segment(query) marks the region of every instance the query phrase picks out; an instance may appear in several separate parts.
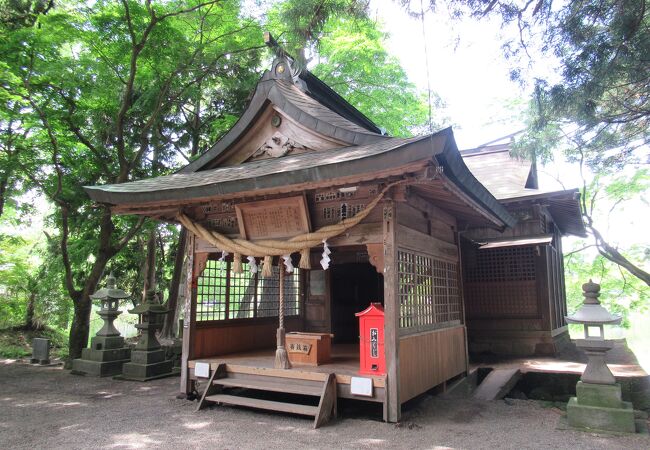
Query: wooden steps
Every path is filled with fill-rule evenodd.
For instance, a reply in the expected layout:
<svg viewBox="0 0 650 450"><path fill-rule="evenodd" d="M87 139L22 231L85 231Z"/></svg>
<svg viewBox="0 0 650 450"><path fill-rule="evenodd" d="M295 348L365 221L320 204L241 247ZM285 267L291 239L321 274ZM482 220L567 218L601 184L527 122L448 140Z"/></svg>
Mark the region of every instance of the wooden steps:
<svg viewBox="0 0 650 450"><path fill-rule="evenodd" d="M317 396L321 396L322 386L296 385L292 383L288 384L281 384L275 381L236 379L228 378L223 378L218 380L218 385L225 387L234 387L267 391L273 392L288 393L302 395Z"/></svg>
<svg viewBox="0 0 650 450"><path fill-rule="evenodd" d="M318 411L318 407L314 406L291 403L259 399L247 397L222 394L214 394L216 395L207 396L206 400L211 402L248 407L252 408L276 411L295 414L315 417Z"/></svg>
<svg viewBox="0 0 650 450"><path fill-rule="evenodd" d="M211 376L204 391L197 407L197 411L209 404L216 404L233 405L295 414L314 417L314 428L317 428L336 416L336 401L337 397L336 376L331 374L274 369L262 369L256 370L249 367L220 364L215 369L211 369ZM282 393L312 397L314 402L318 398L318 405L307 405L293 401L280 401L257 398L261 392Z"/></svg>

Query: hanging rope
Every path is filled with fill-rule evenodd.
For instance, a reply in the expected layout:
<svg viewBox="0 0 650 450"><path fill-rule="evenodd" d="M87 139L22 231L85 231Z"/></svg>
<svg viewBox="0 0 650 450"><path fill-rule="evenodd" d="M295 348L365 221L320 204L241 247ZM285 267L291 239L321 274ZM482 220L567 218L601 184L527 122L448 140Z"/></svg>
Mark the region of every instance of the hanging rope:
<svg viewBox="0 0 650 450"><path fill-rule="evenodd" d="M274 367L281 369L289 369L291 366L286 349L286 339L284 325L284 281L285 273L283 265L279 264L278 270L279 276L279 309L278 313L279 323L276 336L276 354Z"/></svg>
<svg viewBox="0 0 650 450"><path fill-rule="evenodd" d="M178 221L187 229L221 250L234 254L233 271L237 266L241 271L241 255L264 257L263 274L269 274L265 270L267 261L273 256L280 256L300 252L301 256L299 268L310 269L309 256L309 249L321 244L325 240L341 234L350 228L356 225L366 218L374 208L381 200L389 189L397 185L406 183L413 180L401 180L389 184L382 190L378 196L361 211L353 217L343 219L339 223L322 227L314 232L307 233L285 240L262 240L253 242L248 240L236 238L232 239L215 231L208 230L200 224L194 222L182 212L177 215Z"/></svg>

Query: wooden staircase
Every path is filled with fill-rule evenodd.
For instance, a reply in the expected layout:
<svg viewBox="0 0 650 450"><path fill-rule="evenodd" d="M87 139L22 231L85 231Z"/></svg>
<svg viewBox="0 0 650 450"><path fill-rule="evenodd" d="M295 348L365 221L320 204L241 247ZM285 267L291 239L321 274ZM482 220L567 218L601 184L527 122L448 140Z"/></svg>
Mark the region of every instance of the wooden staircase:
<svg viewBox="0 0 650 450"><path fill-rule="evenodd" d="M197 411L210 404L234 405L258 409L276 411L314 417L313 427L317 428L337 415L337 393L336 378L334 374L289 370L263 368L226 364L219 364L215 369L211 369L212 373L197 407ZM318 406L287 401L267 400L246 394L259 394L264 392L283 393L318 398Z"/></svg>

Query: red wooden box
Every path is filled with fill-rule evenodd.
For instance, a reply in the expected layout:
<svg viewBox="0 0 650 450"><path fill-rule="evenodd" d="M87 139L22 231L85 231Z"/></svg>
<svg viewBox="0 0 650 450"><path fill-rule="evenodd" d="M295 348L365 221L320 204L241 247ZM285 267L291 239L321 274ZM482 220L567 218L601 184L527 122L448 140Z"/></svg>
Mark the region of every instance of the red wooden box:
<svg viewBox="0 0 650 450"><path fill-rule="evenodd" d="M363 311L356 314L359 319L360 341L360 374L377 375L382 375L386 373L386 368L384 344L384 311L383 306L379 303L372 303L369 307Z"/></svg>

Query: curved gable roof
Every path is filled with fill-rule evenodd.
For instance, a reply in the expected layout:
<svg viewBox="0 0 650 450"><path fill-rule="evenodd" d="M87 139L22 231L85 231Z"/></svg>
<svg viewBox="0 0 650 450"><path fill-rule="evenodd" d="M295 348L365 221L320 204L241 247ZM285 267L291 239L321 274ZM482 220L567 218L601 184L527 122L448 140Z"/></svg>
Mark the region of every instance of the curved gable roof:
<svg viewBox="0 0 650 450"><path fill-rule="evenodd" d="M190 173L215 168L214 160L226 152L242 138L270 103L300 124L325 136L350 145L364 145L386 139L375 125L354 107L348 103L316 77L307 71L292 76L289 61L284 58L278 58L274 62L271 70L266 72L256 86L253 96L247 108L233 127L218 141L197 159L179 170L178 173ZM281 71L277 70L280 66L285 68Z"/></svg>

